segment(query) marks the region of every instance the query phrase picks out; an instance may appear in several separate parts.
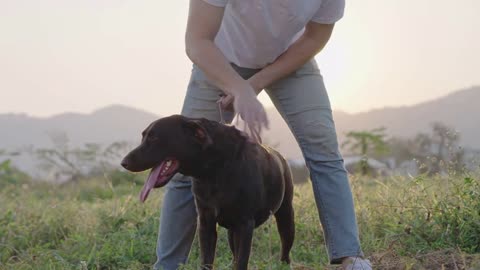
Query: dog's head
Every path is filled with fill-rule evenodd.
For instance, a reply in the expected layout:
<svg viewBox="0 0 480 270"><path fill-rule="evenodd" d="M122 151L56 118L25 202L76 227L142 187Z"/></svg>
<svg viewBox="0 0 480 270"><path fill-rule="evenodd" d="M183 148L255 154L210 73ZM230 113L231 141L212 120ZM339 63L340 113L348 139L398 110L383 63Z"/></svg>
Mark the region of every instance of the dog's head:
<svg viewBox="0 0 480 270"><path fill-rule="evenodd" d="M126 169L133 172L138 172L152 169L144 186L140 194L140 201L145 201L151 189L161 187L167 184L170 179L182 168L182 164L191 164L199 160L203 151L212 144L212 140L203 123L209 120L199 119L191 119L178 115L174 115L152 122L142 133L142 139L140 145L127 154L120 164Z"/></svg>

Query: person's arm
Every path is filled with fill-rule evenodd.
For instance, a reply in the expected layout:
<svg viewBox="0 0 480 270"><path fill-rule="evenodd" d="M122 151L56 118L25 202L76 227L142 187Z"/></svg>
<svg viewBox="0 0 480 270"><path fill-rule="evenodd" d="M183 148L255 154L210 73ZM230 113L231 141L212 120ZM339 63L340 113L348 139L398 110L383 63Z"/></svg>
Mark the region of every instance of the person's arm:
<svg viewBox="0 0 480 270"><path fill-rule="evenodd" d="M254 133L260 133L262 126L267 126L268 122L265 111L263 107L256 97L254 90L251 85L238 74L229 63L223 54L215 44L214 40L221 24L224 12L224 7L218 7L205 2L204 0L190 0L190 7L185 38L185 42L186 52L191 61L197 65L206 75L213 84L229 95L234 96L234 109L246 123Z"/></svg>
<svg viewBox="0 0 480 270"><path fill-rule="evenodd" d="M256 91L260 91L276 81L290 74L299 68L311 59L322 50L330 39L335 24L322 24L314 22L309 22L306 26L303 35L295 42L279 57L271 64L267 66L250 78L249 81Z"/></svg>
<svg viewBox="0 0 480 270"><path fill-rule="evenodd" d="M317 54L324 48L331 36L335 24L322 24L314 22L309 22L306 26L304 32L300 38L295 42L279 57L271 64L265 67L247 80L248 81L257 94L274 82L290 74L302 66ZM222 98L221 103L223 108L229 110L234 99L234 95L229 95Z"/></svg>
<svg viewBox="0 0 480 270"><path fill-rule="evenodd" d="M224 11L224 7L220 7L214 6L202 0L190 0L190 4L185 41L186 55L203 71L204 71L213 84L229 94L236 95L235 90L239 90L235 86L244 84L245 82L232 68L222 53L214 43L215 37L220 27Z"/></svg>

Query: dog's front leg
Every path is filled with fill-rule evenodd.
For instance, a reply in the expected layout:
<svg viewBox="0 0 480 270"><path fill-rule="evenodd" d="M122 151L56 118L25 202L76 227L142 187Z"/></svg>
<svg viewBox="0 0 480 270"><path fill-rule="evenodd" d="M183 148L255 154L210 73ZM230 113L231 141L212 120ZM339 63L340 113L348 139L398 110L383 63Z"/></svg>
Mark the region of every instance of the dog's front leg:
<svg viewBox="0 0 480 270"><path fill-rule="evenodd" d="M214 211L210 209L202 209L199 213L199 234L202 269L212 269L215 255L217 236L216 223L215 218Z"/></svg>
<svg viewBox="0 0 480 270"><path fill-rule="evenodd" d="M237 226L234 230L234 237L235 249L236 255L235 270L248 270L248 264L251 248L253 233L255 225L255 221L252 219L241 225Z"/></svg>

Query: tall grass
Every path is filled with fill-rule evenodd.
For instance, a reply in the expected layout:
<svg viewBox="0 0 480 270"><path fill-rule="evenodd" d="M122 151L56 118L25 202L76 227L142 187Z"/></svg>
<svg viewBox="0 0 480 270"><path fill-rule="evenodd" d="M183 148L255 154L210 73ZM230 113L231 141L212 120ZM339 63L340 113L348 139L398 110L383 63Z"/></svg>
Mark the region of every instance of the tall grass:
<svg viewBox="0 0 480 270"><path fill-rule="evenodd" d="M134 175L121 172L112 172L103 176L63 185L28 182L3 182L0 194L0 269L150 269L155 260L155 249L162 190L156 189L144 205L139 202L137 196L145 175ZM376 269L480 269L480 183L478 175L452 176L431 177L391 177L384 179L374 179L352 176L351 180L363 248L366 254L377 265ZM295 187L296 235L292 255L293 269L324 269L329 267L321 229L310 183ZM280 243L273 218L255 231L250 265L252 269L289 269L278 262ZM231 257L225 229L219 228L216 262L217 269L230 269ZM198 269L198 243L196 239L188 263L183 269Z"/></svg>

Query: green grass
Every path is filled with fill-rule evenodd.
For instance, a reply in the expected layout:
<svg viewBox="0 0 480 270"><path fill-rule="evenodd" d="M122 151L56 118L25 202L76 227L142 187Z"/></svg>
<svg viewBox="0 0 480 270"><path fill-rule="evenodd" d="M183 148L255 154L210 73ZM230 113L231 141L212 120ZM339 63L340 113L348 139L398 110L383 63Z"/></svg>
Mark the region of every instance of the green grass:
<svg viewBox="0 0 480 270"><path fill-rule="evenodd" d="M64 185L28 182L23 180L6 182L0 174L0 269L150 269L155 260L155 249L162 190L155 190L144 205L138 202L138 193L145 176L114 172L104 176ZM478 175L409 178L403 177L392 177L384 179L373 179L358 177L351 178L363 248L366 254L375 264L377 269L480 269L480 183ZM292 255L294 269L329 269L323 237L310 184L296 186L295 197L296 225L296 237ZM251 269L288 269L278 263L280 243L274 220L270 220L255 231L252 255L250 262ZM225 230L219 227L216 262L217 269L230 269L231 258ZM198 269L198 243L195 239L189 262L184 269Z"/></svg>

